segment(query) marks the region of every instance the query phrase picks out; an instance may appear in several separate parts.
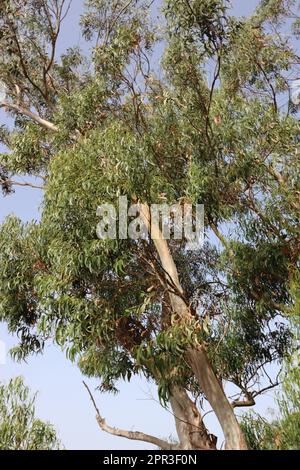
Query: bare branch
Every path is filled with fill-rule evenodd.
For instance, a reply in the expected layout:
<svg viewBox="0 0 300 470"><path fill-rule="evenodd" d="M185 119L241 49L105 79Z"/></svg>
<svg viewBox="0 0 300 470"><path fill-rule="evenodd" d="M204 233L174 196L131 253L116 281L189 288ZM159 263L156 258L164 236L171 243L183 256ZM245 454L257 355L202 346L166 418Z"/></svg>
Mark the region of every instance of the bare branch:
<svg viewBox="0 0 300 470"><path fill-rule="evenodd" d="M250 407L255 405L255 401L251 395L244 400L236 400L231 403L231 404L233 408L240 407Z"/></svg>
<svg viewBox="0 0 300 470"><path fill-rule="evenodd" d="M2 101L1 103L0 101L0 108L3 107L16 112L20 114L28 117L37 123L44 128L53 132L57 132L59 128L52 123L42 118L38 115L23 107L6 101Z"/></svg>
<svg viewBox="0 0 300 470"><path fill-rule="evenodd" d="M101 415L99 410L96 404L93 396L89 388L85 382L83 383L89 394L89 395L97 414L96 417L98 424L102 431L106 432L113 435L126 438L132 440L136 440L146 442L155 445L164 450L172 450L176 449L176 446L153 436L139 432L135 432L131 431L123 430L109 426Z"/></svg>
<svg viewBox="0 0 300 470"><path fill-rule="evenodd" d="M278 381L277 380L274 384L273 381L270 385L263 388L262 389L255 392L253 392L253 397L256 397L263 394L268 391L273 389L279 386L282 382Z"/></svg>
<svg viewBox="0 0 300 470"><path fill-rule="evenodd" d="M39 189L43 190L45 188L42 186L40 186L33 183L27 182L21 182L9 179L5 180L4 181L1 177L0 179L0 185L4 183L8 183L8 184L13 186L30 187L35 189Z"/></svg>

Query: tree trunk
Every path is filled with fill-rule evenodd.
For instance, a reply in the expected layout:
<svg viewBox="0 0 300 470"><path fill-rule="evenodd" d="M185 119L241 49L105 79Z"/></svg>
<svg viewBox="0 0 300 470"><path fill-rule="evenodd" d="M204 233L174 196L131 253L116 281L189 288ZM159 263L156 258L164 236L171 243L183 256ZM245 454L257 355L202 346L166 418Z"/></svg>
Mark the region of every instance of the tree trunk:
<svg viewBox="0 0 300 470"><path fill-rule="evenodd" d="M173 387L171 391L170 403L175 418L176 428L179 440L179 445L178 449L183 450L216 450L216 446L217 438L209 434L202 420L202 418L196 406L189 397L186 391L180 387Z"/></svg>
<svg viewBox="0 0 300 470"><path fill-rule="evenodd" d="M218 379L215 374L205 352L204 348L198 347L187 350L186 359L197 379L202 390L213 409L218 419L223 431L225 439L226 449L231 450L246 450L247 448L244 437L231 405L228 400ZM179 280L178 272L167 242L163 237L159 227L152 221L149 206L145 204L141 204L140 214L153 240L170 287L169 297L172 310L178 314L183 319L190 320L192 315L189 308L182 298L183 290Z"/></svg>

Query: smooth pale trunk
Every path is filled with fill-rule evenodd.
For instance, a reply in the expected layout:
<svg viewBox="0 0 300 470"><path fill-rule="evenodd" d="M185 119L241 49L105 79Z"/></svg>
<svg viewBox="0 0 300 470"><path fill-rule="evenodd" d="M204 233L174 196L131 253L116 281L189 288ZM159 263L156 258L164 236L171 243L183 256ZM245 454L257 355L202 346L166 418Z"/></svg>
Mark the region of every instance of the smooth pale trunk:
<svg viewBox="0 0 300 470"><path fill-rule="evenodd" d="M201 388L214 411L222 428L224 434L227 450L243 450L247 449L244 437L231 405L228 400L219 381L216 376L209 361L205 350L200 347L187 350L186 359L197 379ZM179 294L170 292L169 296L172 309L182 318L189 320L191 317L191 313L188 307L180 295L184 293L179 280L178 272L169 248L167 241L163 239L162 234L158 226L152 221L149 206L145 204L141 204L141 216L151 235L160 259L163 268L170 281Z"/></svg>
<svg viewBox="0 0 300 470"><path fill-rule="evenodd" d="M185 389L177 386L172 388L171 392L170 403L175 419L176 428L180 444L179 445L179 450L216 450L216 439L214 436L210 436L202 420L202 418L196 406L189 397Z"/></svg>

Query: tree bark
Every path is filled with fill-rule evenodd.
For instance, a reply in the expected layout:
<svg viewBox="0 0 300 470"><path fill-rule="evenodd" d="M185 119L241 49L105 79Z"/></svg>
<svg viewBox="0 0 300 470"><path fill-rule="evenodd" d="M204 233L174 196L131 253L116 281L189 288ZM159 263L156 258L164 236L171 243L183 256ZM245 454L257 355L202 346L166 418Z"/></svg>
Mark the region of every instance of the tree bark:
<svg viewBox="0 0 300 470"><path fill-rule="evenodd" d="M202 420L199 410L189 397L186 391L183 387L172 387L170 401L171 407L174 415L177 433L179 440L179 444L178 448L181 450L216 450L217 438L209 434Z"/></svg>
<svg viewBox="0 0 300 470"><path fill-rule="evenodd" d="M235 416L233 409L226 396L222 387L211 366L204 348L202 346L189 349L186 354L186 359L197 379L202 390L213 409L218 419L224 433L226 450L246 450L247 446L240 426ZM178 272L167 242L163 237L159 227L151 218L151 213L148 204L140 204L140 214L145 225L151 235L163 268L165 272L170 290L169 294L172 310L178 314L184 320L190 320L192 315L188 306L182 298L183 290L179 280Z"/></svg>

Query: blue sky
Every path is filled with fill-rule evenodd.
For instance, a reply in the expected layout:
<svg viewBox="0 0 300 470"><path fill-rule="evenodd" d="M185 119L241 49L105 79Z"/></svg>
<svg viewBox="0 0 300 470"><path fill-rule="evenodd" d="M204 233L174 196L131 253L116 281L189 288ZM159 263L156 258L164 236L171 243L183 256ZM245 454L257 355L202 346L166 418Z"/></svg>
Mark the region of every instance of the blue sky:
<svg viewBox="0 0 300 470"><path fill-rule="evenodd" d="M71 449L145 449L153 447L144 443L129 441L111 436L100 431L96 423L94 410L82 383L83 378L76 366L67 361L64 355L58 348L48 345L43 356L32 357L25 363L18 364L12 361L7 354L5 364L1 366L0 356L0 380L6 380L17 375L23 375L33 391L39 390L37 409L37 414L43 419L51 421L55 426L66 448ZM120 384L120 394L116 396L95 394L99 407L109 424L131 430L139 430L165 438L175 433L173 418L171 414L161 408L157 400L156 388L151 386L142 379L134 379L131 384ZM41 202L41 193L37 190L22 188L18 188L15 194L5 198L0 195L0 222L9 214L14 213L25 221L38 218L38 209ZM83 0L74 0L68 17L65 21L61 41L61 50L71 45L82 45L79 30L77 26L83 4ZM257 4L258 0L234 0L233 4L235 13L239 15L249 15ZM15 344L16 340L8 334L6 326L0 323L0 340L5 343L6 351ZM273 406L272 394L268 394L259 400L259 410L266 412L267 408ZM209 414L206 423L214 433L219 433L219 426ZM99 385L99 381L87 380L92 389ZM5 119L4 114L0 112L0 125Z"/></svg>

